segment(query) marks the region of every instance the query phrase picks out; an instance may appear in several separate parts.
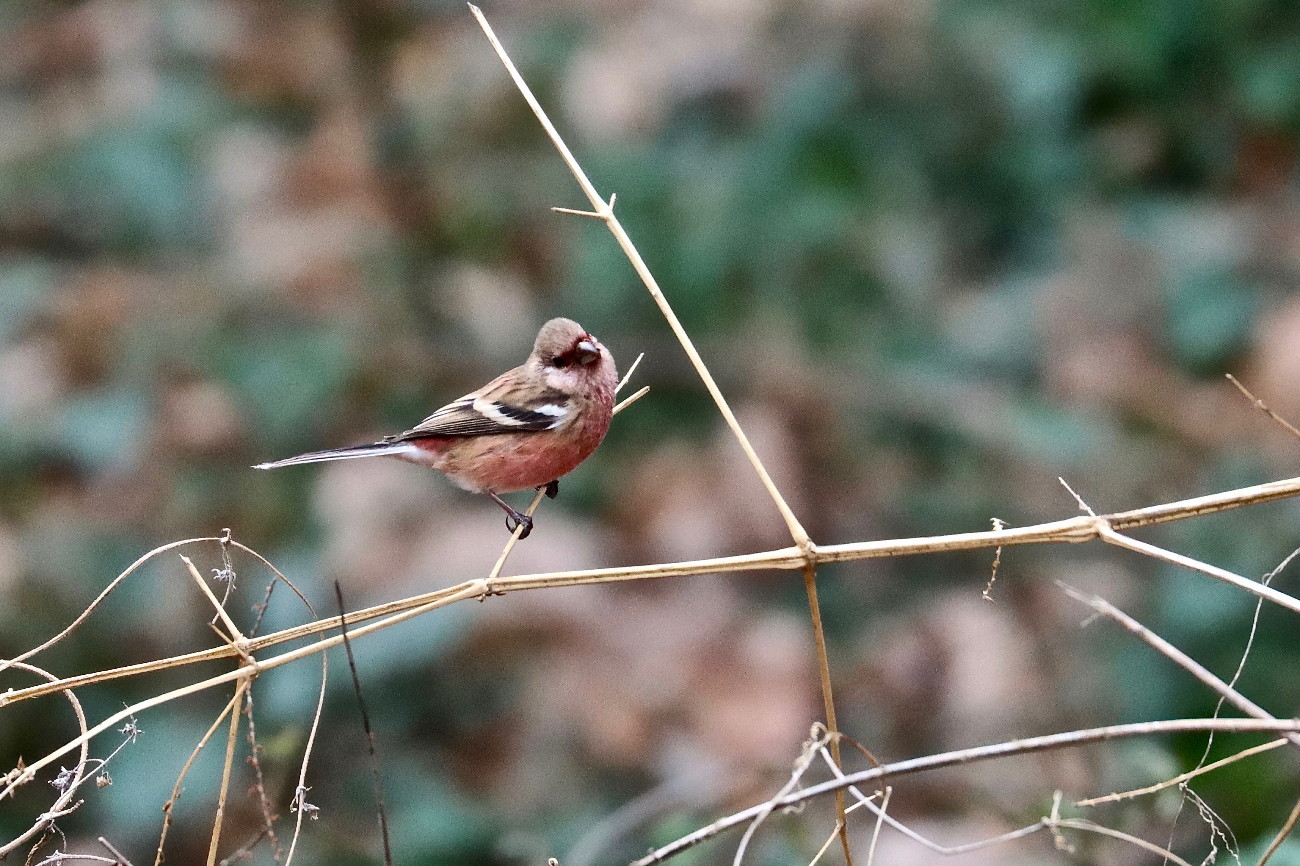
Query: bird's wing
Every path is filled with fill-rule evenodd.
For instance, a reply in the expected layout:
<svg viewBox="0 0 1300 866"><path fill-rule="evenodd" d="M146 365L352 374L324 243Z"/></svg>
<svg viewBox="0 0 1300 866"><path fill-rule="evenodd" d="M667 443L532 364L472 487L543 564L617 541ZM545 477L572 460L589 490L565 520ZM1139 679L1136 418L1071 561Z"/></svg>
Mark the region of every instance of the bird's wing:
<svg viewBox="0 0 1300 866"><path fill-rule="evenodd" d="M555 429L565 422L573 411L572 401L562 392L549 387L523 394L502 377L479 391L464 396L440 408L413 428L394 438L399 441L431 436L474 436L506 433L537 432Z"/></svg>

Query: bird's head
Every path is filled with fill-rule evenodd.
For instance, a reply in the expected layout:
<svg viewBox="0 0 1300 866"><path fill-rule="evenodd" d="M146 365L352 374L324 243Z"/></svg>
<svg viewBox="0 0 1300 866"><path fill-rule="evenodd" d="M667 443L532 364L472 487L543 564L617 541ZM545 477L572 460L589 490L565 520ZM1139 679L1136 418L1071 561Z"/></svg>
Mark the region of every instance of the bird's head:
<svg viewBox="0 0 1300 866"><path fill-rule="evenodd" d="M555 318L543 325L537 336L530 362L535 363L549 385L569 392L580 383L594 383L612 388L617 379L614 362L609 352L598 340L575 321L565 318Z"/></svg>

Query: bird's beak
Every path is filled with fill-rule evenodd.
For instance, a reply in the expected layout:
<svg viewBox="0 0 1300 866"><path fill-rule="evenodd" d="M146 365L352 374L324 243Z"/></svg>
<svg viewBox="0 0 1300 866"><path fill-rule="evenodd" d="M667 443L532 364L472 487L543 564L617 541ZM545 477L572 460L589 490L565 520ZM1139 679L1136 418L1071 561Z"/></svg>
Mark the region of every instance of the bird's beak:
<svg viewBox="0 0 1300 866"><path fill-rule="evenodd" d="M599 349L593 338L588 338L580 341L576 344L575 349L579 363L586 364L590 363L599 357Z"/></svg>

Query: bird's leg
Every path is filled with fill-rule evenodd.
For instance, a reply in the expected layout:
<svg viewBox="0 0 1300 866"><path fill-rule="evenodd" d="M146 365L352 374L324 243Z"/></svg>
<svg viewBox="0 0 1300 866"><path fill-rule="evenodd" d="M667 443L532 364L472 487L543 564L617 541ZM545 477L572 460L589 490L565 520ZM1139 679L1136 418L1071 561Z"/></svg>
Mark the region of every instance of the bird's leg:
<svg viewBox="0 0 1300 866"><path fill-rule="evenodd" d="M517 510L502 499L494 492L488 490L488 494L506 513L506 526L509 532L513 533L521 525L523 529L519 536L520 541L528 537L533 527L533 518Z"/></svg>
<svg viewBox="0 0 1300 866"><path fill-rule="evenodd" d="M547 497L553 499L557 497L559 493L559 484L558 480L553 480L539 489L544 490Z"/></svg>

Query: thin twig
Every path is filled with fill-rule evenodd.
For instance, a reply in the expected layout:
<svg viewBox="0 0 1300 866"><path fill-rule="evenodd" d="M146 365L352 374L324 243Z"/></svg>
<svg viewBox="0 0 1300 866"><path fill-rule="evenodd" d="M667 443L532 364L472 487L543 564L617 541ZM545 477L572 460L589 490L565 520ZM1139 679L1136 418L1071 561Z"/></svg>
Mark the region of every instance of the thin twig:
<svg viewBox="0 0 1300 866"><path fill-rule="evenodd" d="M1300 801L1297 801L1283 825L1261 857L1257 866L1265 866L1293 830L1300 818Z"/></svg>
<svg viewBox="0 0 1300 866"><path fill-rule="evenodd" d="M759 807L742 836L733 859L733 866L741 866L748 845L758 828L777 807L778 803L796 787L810 766L819 750L829 741L833 741L833 735L821 726L815 725L808 741L800 755L795 762L789 779L775 795L761 807Z"/></svg>
<svg viewBox="0 0 1300 866"><path fill-rule="evenodd" d="M230 636L229 640L237 646L247 642L241 632L227 613L221 602L217 599L204 579L200 574L192 561L184 555L180 555L180 559L184 562L189 573L207 599L212 604L216 611L216 615L226 627Z"/></svg>
<svg viewBox="0 0 1300 866"><path fill-rule="evenodd" d="M886 786L884 790L884 795L878 811L876 812L877 820L874 826L868 850L867 862L866 866L873 866L877 844L883 820L887 812L890 799L892 795L892 787Z"/></svg>
<svg viewBox="0 0 1300 866"><path fill-rule="evenodd" d="M253 788L256 793L263 820L263 828L257 839L269 837L274 859L278 864L284 853L274 828L274 822L278 816L274 813L266 790L264 776L260 758L261 747L257 740L254 712L253 691L251 684L245 691L244 714L248 722L246 738L250 751L247 761L254 770L254 781Z"/></svg>
<svg viewBox="0 0 1300 866"><path fill-rule="evenodd" d="M1127 833L1109 828L1086 819L1058 819L1052 820L1050 827L1055 828L1068 828L1103 835L1122 840L1138 847L1159 855L1180 866L1191 866L1190 863L1167 849Z"/></svg>
<svg viewBox="0 0 1300 866"><path fill-rule="evenodd" d="M1270 720L1275 717L1236 690L1189 656L1127 614L1100 597L1082 592L1057 580L1057 585L1071 597L1089 606L1099 613L1113 620L1164 656L1190 673L1197 679L1244 713L1257 719ZM1290 735L1285 738L1300 748L1300 735Z"/></svg>
<svg viewBox="0 0 1300 866"><path fill-rule="evenodd" d="M773 804L769 801L722 818L671 843L634 862L633 866L646 866L663 861L723 832L750 821L758 815L773 808L783 809L838 790L874 782L881 779L981 761L1131 737L1213 730L1224 732L1300 732L1300 720L1219 719L1181 719L1145 722L1078 730L923 756L845 775L789 794Z"/></svg>
<svg viewBox="0 0 1300 866"><path fill-rule="evenodd" d="M216 866L229 866L242 860L247 860L254 849L268 834L268 828L264 826L252 838L220 861ZM279 863L282 853L277 851L274 855L275 862Z"/></svg>
<svg viewBox="0 0 1300 866"><path fill-rule="evenodd" d="M839 837L839 824L837 823L835 829L830 833L807 866L817 866L817 865L830 847Z"/></svg>
<svg viewBox="0 0 1300 866"><path fill-rule="evenodd" d="M853 811L860 807L865 807L886 824L914 841L935 852L947 856L957 855L1028 836L1046 828L1046 819L1041 819L1033 824L989 838L955 846L942 846L925 837L897 820L885 812L873 802L880 792L868 796L855 785L851 785L846 789L857 801L848 811ZM831 756L823 749L821 753L824 762L837 778L844 778L844 773L835 765Z"/></svg>
<svg viewBox="0 0 1300 866"><path fill-rule="evenodd" d="M615 394L619 393L629 382L645 356L645 352L641 352L628 368L626 372L615 388Z"/></svg>
<svg viewBox="0 0 1300 866"><path fill-rule="evenodd" d="M384 793L375 739L363 693L353 651L347 632L346 625L341 625L340 631L363 727L367 750L370 761L376 804L386 866L392 866L392 858ZM345 622L346 609L341 584L336 579L334 586L341 623Z"/></svg>
<svg viewBox="0 0 1300 866"><path fill-rule="evenodd" d="M69 854L61 852L57 852L42 860L32 864L29 858L29 866L60 866L64 863L76 861L84 861L113 864L115 860L97 855L87 854Z"/></svg>
<svg viewBox="0 0 1300 866"><path fill-rule="evenodd" d="M827 648L816 583L816 565L810 562L802 568L813 633L822 696L831 753L837 766L841 763L840 745ZM847 866L852 866L852 855L848 836L844 792L838 790L834 796L839 836L842 849Z"/></svg>
<svg viewBox="0 0 1300 866"><path fill-rule="evenodd" d="M289 809L296 814L295 825L288 852L285 861L285 866L290 866L300 838L304 816L310 814L314 820L318 817L319 809L306 801L306 793L311 789L305 784L306 776L323 712L328 672L328 655L321 651L322 671L321 680L317 702L300 766L297 786Z"/></svg>
<svg viewBox="0 0 1300 866"><path fill-rule="evenodd" d="M103 836L98 836L97 840L115 859L118 866L132 866L131 861L127 858Z"/></svg>
<svg viewBox="0 0 1300 866"><path fill-rule="evenodd" d="M650 386L642 386L642 387L632 394L615 405L613 412L616 414L625 409L647 394L650 390Z"/></svg>
<svg viewBox="0 0 1300 866"><path fill-rule="evenodd" d="M76 766L66 777L60 774L61 784L57 786L59 795L47 811L42 814L30 828L5 844L0 845L0 860L4 859L7 854L19 848L34 836L47 830L55 818L65 815L77 807L71 803L83 778L89 762L89 739L83 741ZM80 701L71 690L64 690L63 694L72 707L78 728L83 735L87 732L87 721ZM54 682L58 679L55 675L43 669L25 662L13 660L11 666ZM15 773L11 784L15 786L34 777L34 773L29 767Z"/></svg>
<svg viewBox="0 0 1300 866"><path fill-rule="evenodd" d="M276 579L272 579L267 585L265 594L261 603L253 606L253 609L256 615L253 623L249 629L248 633L249 637L255 636L259 630L269 606L274 589L277 584Z"/></svg>
<svg viewBox="0 0 1300 866"><path fill-rule="evenodd" d="M235 711L241 692L237 690L236 695L227 704L198 742L183 765L174 784L170 797L163 805L164 820L155 854L154 866L158 866L163 862L165 841L172 823L174 806L181 796L183 781L200 753L230 712ZM96 730L105 726L101 724Z"/></svg>
<svg viewBox="0 0 1300 866"><path fill-rule="evenodd" d="M244 692L248 687L251 678L246 677L238 680L235 695L231 703L231 718L225 755L207 861L207 866L215 866L225 810L241 715L238 708L242 701Z"/></svg>
<svg viewBox="0 0 1300 866"><path fill-rule="evenodd" d="M1096 518L1096 514L1083 498L1078 494L1064 478L1058 476L1058 481L1071 495L1075 500L1080 510L1089 516Z"/></svg>
<svg viewBox="0 0 1300 866"><path fill-rule="evenodd" d="M1300 430L1274 411L1261 399L1257 397L1243 385L1231 374L1225 374L1226 378L1261 411L1292 435L1300 440Z"/></svg>
<svg viewBox="0 0 1300 866"><path fill-rule="evenodd" d="M1232 755L1153 785L1138 789L1075 801L1075 807L1087 807L1134 798L1154 793L1183 783L1191 779L1230 764L1263 752L1269 751L1288 744L1288 740L1282 738L1249 748Z"/></svg>
<svg viewBox="0 0 1300 866"><path fill-rule="evenodd" d="M479 8L471 3L469 7L504 66L590 203L593 209L590 215L603 221L643 282L678 340L759 478L784 519L796 545L803 550L811 549L811 541L773 481L748 439L713 377L640 254L613 212L614 197L607 203L597 191L517 69Z"/></svg>

